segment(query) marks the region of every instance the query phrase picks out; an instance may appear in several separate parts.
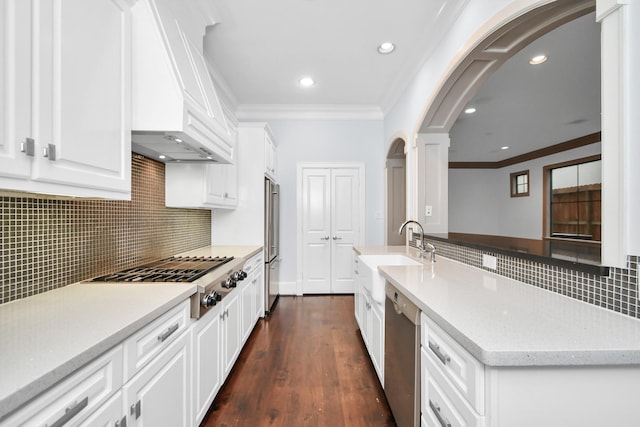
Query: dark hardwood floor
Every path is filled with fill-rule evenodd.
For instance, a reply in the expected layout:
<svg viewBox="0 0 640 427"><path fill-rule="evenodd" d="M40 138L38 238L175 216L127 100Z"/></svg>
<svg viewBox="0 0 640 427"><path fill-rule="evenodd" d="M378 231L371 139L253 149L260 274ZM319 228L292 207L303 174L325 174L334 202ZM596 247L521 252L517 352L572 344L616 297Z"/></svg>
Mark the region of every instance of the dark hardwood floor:
<svg viewBox="0 0 640 427"><path fill-rule="evenodd" d="M270 317L259 321L225 384L218 394L200 427L255 426L395 426L388 404L360 336L354 316L354 300L352 295L330 296L281 297Z"/></svg>

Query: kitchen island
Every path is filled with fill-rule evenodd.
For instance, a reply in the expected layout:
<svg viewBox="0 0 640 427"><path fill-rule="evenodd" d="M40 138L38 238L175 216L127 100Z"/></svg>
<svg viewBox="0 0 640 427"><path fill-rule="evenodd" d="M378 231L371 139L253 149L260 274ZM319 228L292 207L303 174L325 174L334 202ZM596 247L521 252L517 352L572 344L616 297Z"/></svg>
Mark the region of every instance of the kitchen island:
<svg viewBox="0 0 640 427"><path fill-rule="evenodd" d="M3 425L3 418L57 383L111 349L151 322L190 298L198 289L198 283L129 283L93 282L84 281L27 298L0 305L0 425ZM182 256L231 256L248 259L262 250L260 246L214 246L178 254Z"/></svg>
<svg viewBox="0 0 640 427"><path fill-rule="evenodd" d="M435 263L419 257L419 252L413 247L354 247L357 255L384 254L400 254L421 261L421 265L379 265L378 272L422 311L421 336L422 415L427 425L446 418L464 420L471 425L505 426L564 425L635 425L640 415L634 385L640 383L640 320L636 319L439 256Z"/></svg>

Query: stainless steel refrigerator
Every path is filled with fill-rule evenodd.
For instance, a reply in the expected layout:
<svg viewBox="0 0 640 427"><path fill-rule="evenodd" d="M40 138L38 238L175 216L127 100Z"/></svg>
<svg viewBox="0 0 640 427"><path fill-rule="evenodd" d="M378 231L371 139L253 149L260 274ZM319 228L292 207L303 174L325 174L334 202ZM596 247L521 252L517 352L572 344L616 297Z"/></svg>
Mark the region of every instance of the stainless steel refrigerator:
<svg viewBox="0 0 640 427"><path fill-rule="evenodd" d="M274 304L278 297L279 293L278 285L279 277L278 271L280 262L279 251L279 185L274 183L269 179L265 177L265 245L264 249L265 269L265 289L264 291L265 315L268 315L273 308Z"/></svg>

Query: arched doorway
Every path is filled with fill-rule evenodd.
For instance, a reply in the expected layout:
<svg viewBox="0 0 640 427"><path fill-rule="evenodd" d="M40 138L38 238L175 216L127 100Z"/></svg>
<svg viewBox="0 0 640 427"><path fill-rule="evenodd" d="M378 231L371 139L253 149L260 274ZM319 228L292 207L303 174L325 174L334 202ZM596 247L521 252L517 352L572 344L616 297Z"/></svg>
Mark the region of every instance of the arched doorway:
<svg viewBox="0 0 640 427"><path fill-rule="evenodd" d="M398 232L400 225L406 220L406 164L405 141L398 137L391 145L387 154L386 163L386 222L385 245L405 245L405 237L400 235Z"/></svg>
<svg viewBox="0 0 640 427"><path fill-rule="evenodd" d="M593 12L595 8L595 1L576 0L572 1L550 3L527 11L510 22L504 22L487 32L450 70L439 87L433 100L427 106L423 121L419 129L418 143L422 139L431 142L439 140L450 140L449 133L459 116L490 76L510 58L542 36L563 25ZM417 216L425 228L429 227L429 219L424 216L424 207L433 205L434 211L449 206L447 178L441 182L425 179L424 171L429 163L446 169L446 162L436 158L431 159L429 152L417 152L416 169L412 174L417 185L415 203ZM433 230L433 232L450 232L446 223L443 229ZM465 200L466 206L471 202ZM443 176L447 177L445 169Z"/></svg>

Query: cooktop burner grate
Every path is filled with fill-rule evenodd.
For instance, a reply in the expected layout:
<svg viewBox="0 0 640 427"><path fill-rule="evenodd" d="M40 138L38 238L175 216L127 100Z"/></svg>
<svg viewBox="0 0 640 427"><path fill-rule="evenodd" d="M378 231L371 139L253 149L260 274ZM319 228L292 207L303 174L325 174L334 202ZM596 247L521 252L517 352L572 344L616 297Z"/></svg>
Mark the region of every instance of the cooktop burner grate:
<svg viewBox="0 0 640 427"><path fill-rule="evenodd" d="M93 282L192 282L235 258L233 257L170 257L161 260L155 261L92 279Z"/></svg>

